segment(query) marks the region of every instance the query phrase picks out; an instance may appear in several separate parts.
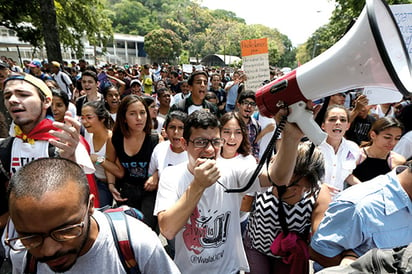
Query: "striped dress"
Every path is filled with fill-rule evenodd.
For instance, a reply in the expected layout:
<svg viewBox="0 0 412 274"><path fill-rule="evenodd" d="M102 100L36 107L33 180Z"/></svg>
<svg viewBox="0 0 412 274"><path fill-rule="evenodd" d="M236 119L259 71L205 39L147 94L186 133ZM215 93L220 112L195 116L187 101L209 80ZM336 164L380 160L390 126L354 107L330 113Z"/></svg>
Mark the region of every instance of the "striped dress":
<svg viewBox="0 0 412 274"><path fill-rule="evenodd" d="M248 235L250 238L252 243L252 247L262 253L269 256L274 256L271 252L270 247L275 238L282 230L279 220L278 211L280 200L272 194L272 187L265 191L256 195L254 211L250 214L247 230ZM310 232L312 212L319 192L319 190L313 195L300 201L293 206L283 202L287 225L289 230L297 233L302 236L302 239L308 239L309 232Z"/></svg>

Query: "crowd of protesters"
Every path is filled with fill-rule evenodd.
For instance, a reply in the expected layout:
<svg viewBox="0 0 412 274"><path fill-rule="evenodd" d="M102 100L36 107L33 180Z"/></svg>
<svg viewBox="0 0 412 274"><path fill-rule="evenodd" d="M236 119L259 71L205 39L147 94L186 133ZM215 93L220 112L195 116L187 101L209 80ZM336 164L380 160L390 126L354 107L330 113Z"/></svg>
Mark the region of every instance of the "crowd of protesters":
<svg viewBox="0 0 412 274"><path fill-rule="evenodd" d="M56 155L77 162L88 176L88 184L95 197L94 207L129 205L144 213L143 222L154 232L167 238L167 251L181 273L310 273L309 259L313 258L315 269L350 263L373 248L392 248L412 243L412 223L406 221L412 219L412 179L412 144L410 140L410 111L412 107L408 98L396 103L370 106L366 96L356 91L339 93L306 105L317 115L316 121L327 134L326 140L316 149L296 126L287 122L273 152L251 188L237 193L225 193L227 189L245 186L260 161L270 139L282 116L266 117L259 113L256 100L256 91L247 89L247 75L241 70L219 67L205 67L184 72L180 66L165 64L122 65L110 64L98 66L89 65L85 60L66 62L25 61L21 68L10 58L3 56L0 62L0 85L1 95L0 132L3 143L13 137L7 166L2 163L2 175L12 175L19 171L9 160L19 159L21 167L38 158L52 157L49 146L53 145ZM6 189L10 176L1 176L1 230L5 228L9 214ZM39 89L41 108L24 98L27 84ZM282 76L281 70L272 70L269 79L262 85ZM31 111L31 116L25 120L24 114ZM17 230L19 236L32 234L21 232ZM45 142L42 148L36 138ZM287 115L287 110L281 110L281 115ZM396 241L385 240L396 236Z"/></svg>

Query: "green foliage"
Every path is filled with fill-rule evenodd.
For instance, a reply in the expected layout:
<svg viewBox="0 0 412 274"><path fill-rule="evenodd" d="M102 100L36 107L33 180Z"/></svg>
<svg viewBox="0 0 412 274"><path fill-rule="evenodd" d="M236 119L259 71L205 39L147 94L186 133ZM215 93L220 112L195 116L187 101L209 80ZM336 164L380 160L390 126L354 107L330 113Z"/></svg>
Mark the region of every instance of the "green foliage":
<svg viewBox="0 0 412 274"><path fill-rule="evenodd" d="M210 11L211 16L216 19L221 19L227 21L234 21L242 24L246 24L245 20L242 18L237 17L236 14L230 11L228 11L220 9L218 9Z"/></svg>
<svg viewBox="0 0 412 274"><path fill-rule="evenodd" d="M300 53L298 60L302 63L306 62L320 54L332 46L343 37L353 22L360 14L365 4L365 0L335 0L336 4L336 8L333 12L328 24L321 27L311 36L301 50L306 50L305 54ZM407 4L412 2L411 0L390 0L386 1L389 5L398 4Z"/></svg>
<svg viewBox="0 0 412 274"><path fill-rule="evenodd" d="M141 1L133 0L122 0L113 5L113 11L109 16L112 22L113 30L118 33L123 33L128 34L139 35L143 36L155 28L160 26L153 20L151 19L152 17L150 10L150 8L144 6Z"/></svg>
<svg viewBox="0 0 412 274"><path fill-rule="evenodd" d="M152 60L159 62L168 62L175 63L174 60L181 54L182 46L182 42L176 33L171 30L161 29L151 31L145 37L145 49L147 53L148 53Z"/></svg>
<svg viewBox="0 0 412 274"><path fill-rule="evenodd" d="M113 21L113 27L116 32L144 35L150 33L145 39L145 49L151 57L170 58L169 54L172 50L164 50L170 52L160 54L165 56L160 57L159 53L162 43L153 41L148 42L147 37L153 37L151 31L162 29L172 31L182 40L182 48L189 53L188 56L197 57L199 62L202 57L211 54L217 54L241 56L240 40L255 39L265 37L269 39L270 64L275 65L279 62L290 65L294 63L294 50L289 40L284 38L276 29L271 29L262 25L246 25L245 20L236 16L234 12L223 10L210 10L200 6L198 2L187 0L171 0L167 1L153 0L109 0L109 5L112 10L110 17ZM142 26L142 22L146 22L148 25Z"/></svg>
<svg viewBox="0 0 412 274"><path fill-rule="evenodd" d="M81 56L84 50L83 37L87 38L94 44L106 43L112 37L111 22L107 17L107 13L104 12L104 8L100 0L54 0L56 10L57 28L59 33L60 41L65 48L69 47L76 51L77 55ZM44 30L42 26L42 21L50 19L41 17L41 8L39 0L21 1L14 1L0 0L0 6L2 9L0 16L0 25L4 26L17 32L20 39L29 43L38 48L44 44Z"/></svg>

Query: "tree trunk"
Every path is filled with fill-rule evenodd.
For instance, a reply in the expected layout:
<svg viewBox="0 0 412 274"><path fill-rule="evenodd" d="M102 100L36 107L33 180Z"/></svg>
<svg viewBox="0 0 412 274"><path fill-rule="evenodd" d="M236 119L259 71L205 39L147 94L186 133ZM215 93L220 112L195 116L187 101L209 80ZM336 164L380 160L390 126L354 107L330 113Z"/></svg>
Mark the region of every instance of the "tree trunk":
<svg viewBox="0 0 412 274"><path fill-rule="evenodd" d="M55 61L62 63L62 56L60 44L59 34L57 26L56 9L55 10L54 0L39 0L40 6L40 15L43 20L42 21L43 33L46 50L47 54L48 62Z"/></svg>

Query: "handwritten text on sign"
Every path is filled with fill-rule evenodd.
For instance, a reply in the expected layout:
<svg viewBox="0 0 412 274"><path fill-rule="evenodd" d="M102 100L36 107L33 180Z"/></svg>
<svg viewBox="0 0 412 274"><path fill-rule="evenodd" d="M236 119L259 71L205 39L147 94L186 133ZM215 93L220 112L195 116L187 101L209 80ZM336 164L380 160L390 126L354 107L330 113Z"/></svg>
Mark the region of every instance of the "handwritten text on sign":
<svg viewBox="0 0 412 274"><path fill-rule="evenodd" d="M243 60L243 66L247 77L246 88L252 90L256 91L260 87L264 81L269 79L269 66L268 45L267 38L258 39L246 40L241 41L241 48Z"/></svg>

